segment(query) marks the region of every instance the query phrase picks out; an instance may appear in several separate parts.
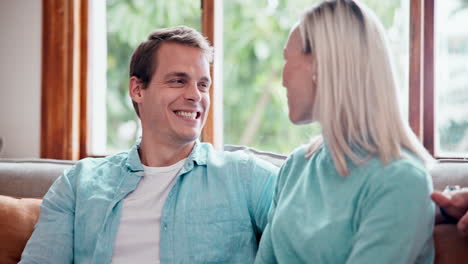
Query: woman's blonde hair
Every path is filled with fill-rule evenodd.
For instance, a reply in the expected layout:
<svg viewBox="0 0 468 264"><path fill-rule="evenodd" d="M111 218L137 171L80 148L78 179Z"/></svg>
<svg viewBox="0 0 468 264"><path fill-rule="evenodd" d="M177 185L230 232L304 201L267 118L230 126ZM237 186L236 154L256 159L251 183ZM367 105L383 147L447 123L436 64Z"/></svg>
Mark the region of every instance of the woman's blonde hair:
<svg viewBox="0 0 468 264"><path fill-rule="evenodd" d="M331 151L333 160L338 172L343 176L348 175L347 158L358 165L366 160L355 152L361 149L373 156L378 156L385 165L392 160L402 158L404 149L413 153L426 164L433 159L426 151L403 118L399 106L396 80L389 50L382 25L370 9L352 0L334 0L323 2L306 12L299 25L305 54L314 54L317 66L317 88L313 111L314 118L321 124L323 137ZM309 145L308 156L312 155L322 143L320 138Z"/></svg>

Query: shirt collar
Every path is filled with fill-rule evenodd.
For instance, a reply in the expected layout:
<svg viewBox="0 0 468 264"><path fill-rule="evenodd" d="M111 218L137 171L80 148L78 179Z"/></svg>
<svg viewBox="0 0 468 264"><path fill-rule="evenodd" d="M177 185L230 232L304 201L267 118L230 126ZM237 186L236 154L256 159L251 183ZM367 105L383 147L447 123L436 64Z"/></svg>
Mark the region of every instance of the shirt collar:
<svg viewBox="0 0 468 264"><path fill-rule="evenodd" d="M202 143L197 139L193 148L191 152L187 158L187 160L184 166L185 170L191 170L194 164L201 165L206 165L209 148L209 144ZM133 172L143 171L144 169L140 159L138 149L139 151L141 140L140 136L136 141L132 148L129 150L126 165L129 170Z"/></svg>
<svg viewBox="0 0 468 264"><path fill-rule="evenodd" d="M144 171L144 169L140 159L138 151L140 147L141 139L141 137L139 137L128 153L128 158L126 162L126 165L129 170L133 172Z"/></svg>
<svg viewBox="0 0 468 264"><path fill-rule="evenodd" d="M194 147L188 158L187 163L195 163L198 165L206 165L207 161L208 152L209 144L203 143L202 143L197 139L195 143Z"/></svg>

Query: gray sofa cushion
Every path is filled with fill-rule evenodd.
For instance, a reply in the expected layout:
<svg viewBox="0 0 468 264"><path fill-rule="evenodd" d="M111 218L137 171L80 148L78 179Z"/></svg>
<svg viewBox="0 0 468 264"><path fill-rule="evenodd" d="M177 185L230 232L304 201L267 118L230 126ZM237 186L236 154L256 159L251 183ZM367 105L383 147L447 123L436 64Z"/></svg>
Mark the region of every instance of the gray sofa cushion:
<svg viewBox="0 0 468 264"><path fill-rule="evenodd" d="M64 160L42 159L0 159L0 195L34 198L43 197L54 181L62 174L64 170L71 167L76 162ZM240 151L252 154L279 167L285 160L286 156L280 155L274 153L266 152L243 146L226 145L224 150L233 152Z"/></svg>
<svg viewBox="0 0 468 264"><path fill-rule="evenodd" d="M46 159L34 159L30 160L22 159L16 159L12 160L8 159L0 159L0 195L4 195L16 197L21 197L36 198L43 197L55 179L61 175L65 169L69 168L75 163L72 161L66 161Z"/></svg>
<svg viewBox="0 0 468 264"><path fill-rule="evenodd" d="M464 161L456 160L443 160L436 164L430 171L431 177L432 175L435 190L442 190L448 185L459 185L462 187L468 187L468 162Z"/></svg>

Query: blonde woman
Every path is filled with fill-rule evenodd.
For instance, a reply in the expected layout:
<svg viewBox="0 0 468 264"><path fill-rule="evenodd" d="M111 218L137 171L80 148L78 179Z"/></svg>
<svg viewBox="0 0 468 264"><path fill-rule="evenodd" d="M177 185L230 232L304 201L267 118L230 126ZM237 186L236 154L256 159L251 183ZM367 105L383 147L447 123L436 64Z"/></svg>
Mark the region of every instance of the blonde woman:
<svg viewBox="0 0 468 264"><path fill-rule="evenodd" d="M297 26L292 29L284 51L285 63L283 74L283 84L287 89L290 120L295 124L319 122L322 128L322 137L294 151L281 168L267 226L261 240L256 263L351 263L362 264L432 263L434 256L432 233L434 218L434 206L429 198L432 191L432 183L425 166L432 160L411 131L399 110L396 84L389 51L381 24L372 12L362 4L349 0L326 1L307 11Z"/></svg>

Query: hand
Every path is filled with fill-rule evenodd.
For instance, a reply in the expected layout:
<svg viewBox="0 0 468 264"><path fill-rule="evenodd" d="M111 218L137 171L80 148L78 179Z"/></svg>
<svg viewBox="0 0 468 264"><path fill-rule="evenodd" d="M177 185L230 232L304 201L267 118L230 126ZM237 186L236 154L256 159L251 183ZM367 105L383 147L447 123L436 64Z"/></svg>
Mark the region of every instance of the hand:
<svg viewBox="0 0 468 264"><path fill-rule="evenodd" d="M438 206L443 208L447 214L459 220L457 227L460 232L464 235L468 236L468 188L463 188L463 189L451 191L437 192L432 193L431 198Z"/></svg>

